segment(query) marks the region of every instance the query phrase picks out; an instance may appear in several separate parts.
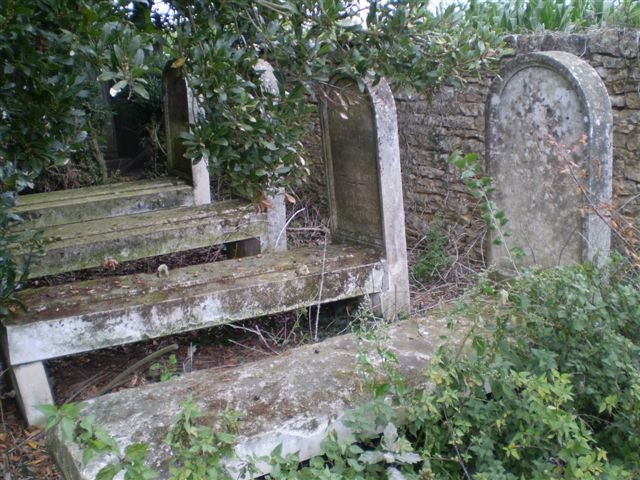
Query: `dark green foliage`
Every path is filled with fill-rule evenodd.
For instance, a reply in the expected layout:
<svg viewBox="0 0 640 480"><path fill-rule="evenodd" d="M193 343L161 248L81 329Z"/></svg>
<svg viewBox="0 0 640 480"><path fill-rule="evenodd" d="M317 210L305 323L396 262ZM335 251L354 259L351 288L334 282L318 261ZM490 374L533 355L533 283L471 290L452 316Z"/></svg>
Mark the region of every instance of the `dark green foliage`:
<svg viewBox="0 0 640 480"><path fill-rule="evenodd" d="M472 337L472 355L460 355L456 352L443 352L428 373L437 388L432 392L425 392L415 406L416 420L408 428L424 446L425 458L435 475L463 475L465 470L473 473L473 478L637 478L640 416L640 364L638 341L638 319L640 300L637 279L615 265L605 273L588 266L527 273L509 285L488 288L497 303L488 307L482 298L475 298L473 309L481 321Z"/></svg>
<svg viewBox="0 0 640 480"><path fill-rule="evenodd" d="M82 450L84 463L89 462L94 456L108 454L113 456L118 460L108 464L97 473L96 480L112 480L119 472L124 471L124 480L149 480L157 478L158 474L145 465L147 455L148 445L139 443L131 444L126 447L123 455L114 439L100 426L96 424L94 416L80 417L81 404L65 404L59 407L51 405L45 405L38 407L48 418L45 429L60 428L62 440L76 443Z"/></svg>
<svg viewBox="0 0 640 480"><path fill-rule="evenodd" d="M17 308L13 293L27 273L30 254L37 246L32 233L16 234L14 227L21 220L12 212L18 193L33 187L38 176L47 171L53 172L53 178L67 175L60 183L75 183L68 178L68 173L84 171L96 172L98 177L105 177L104 165L100 163L98 140L106 110L96 79L103 65L111 59L111 39L128 26L126 20L113 2L103 1L86 2L45 0L6 0L0 8L0 170L0 279L0 314L5 314L8 308Z"/></svg>
<svg viewBox="0 0 640 480"><path fill-rule="evenodd" d="M317 95L323 95L326 83L338 72L360 80L364 75L385 76L392 84L425 92L433 90L443 81L479 67L497 56L487 50L500 44L495 35L466 30L456 21L437 20L427 7L428 2L402 1L371 9L366 29L362 23L357 2L315 1L278 2L239 0L228 2L201 0L184 5L180 2L171 3L177 12L175 51L175 67L182 69L196 93L203 111L195 129L184 136L189 158L196 162L207 157L212 163L218 176L226 179L237 192L249 197L255 197L272 188L294 186L309 174L304 161L301 140L309 129L310 106ZM280 83L278 94L274 94L264 89L254 67L259 57L272 63Z"/></svg>
<svg viewBox="0 0 640 480"><path fill-rule="evenodd" d="M593 434L596 442L608 451L610 460L615 459L629 466L640 465L640 362L640 292L637 278L621 268L621 263L611 267L610 271L602 272L588 266L560 271L551 270L537 275L529 275L519 280L509 292L510 307L498 317L505 338L496 346L504 349L509 338L509 359L516 367L520 362L535 375L554 368L570 377L573 392L572 407Z"/></svg>
<svg viewBox="0 0 640 480"><path fill-rule="evenodd" d="M172 448L173 456L172 463L169 468L171 479L181 480L224 479L229 477L222 462L223 458L233 458L238 420L240 416L238 412L228 409L220 412L216 415L206 417L198 408L194 401L190 397L184 404L183 411L178 417L168 436L166 442Z"/></svg>

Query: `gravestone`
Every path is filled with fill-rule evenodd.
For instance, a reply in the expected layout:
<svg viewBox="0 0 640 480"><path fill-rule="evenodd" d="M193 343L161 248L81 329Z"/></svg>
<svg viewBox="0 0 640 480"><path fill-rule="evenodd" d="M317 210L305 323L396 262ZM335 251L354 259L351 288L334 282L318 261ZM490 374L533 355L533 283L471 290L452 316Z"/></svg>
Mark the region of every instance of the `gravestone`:
<svg viewBox="0 0 640 480"><path fill-rule="evenodd" d="M186 151L181 134L190 130L190 126L195 123L198 110L197 102L182 73L181 68L177 68L174 61L170 61L166 64L163 74L163 94L167 152L167 165L169 173L183 178L190 182L194 190L195 205L207 204L211 202L210 181L208 166L208 159L205 158L194 164L184 156Z"/></svg>
<svg viewBox="0 0 640 480"><path fill-rule="evenodd" d="M168 61L163 72L163 90L167 151L167 164L169 173L186 179L193 185L195 205L211 203L211 193L208 160L205 158L194 164L184 156L186 149L180 134L188 131L202 113L197 101L188 85L181 68L177 67L175 61ZM262 252L287 250L286 236L282 234L286 218L286 212L283 192L270 192L267 198L271 206L268 211L269 233L266 237L227 243L229 255L235 257L256 255ZM272 95L278 95L278 84L272 68L268 62L259 59L255 67L256 72L260 75L264 91Z"/></svg>
<svg viewBox="0 0 640 480"><path fill-rule="evenodd" d="M522 267L566 265L586 261L601 262L608 256L610 245L610 228L605 220L612 193L612 112L606 88L594 69L580 58L565 52L546 52L526 55L509 63L494 83L487 101L486 118L486 150L487 170L495 188L492 199L509 220L503 230L511 235L503 238L501 230L491 231L490 263L502 271L512 273ZM513 255L518 248L520 255Z"/></svg>
<svg viewBox="0 0 640 480"><path fill-rule="evenodd" d="M254 67L254 71L259 75L260 79L262 92L269 95L278 96L279 94L279 83L275 75L273 66L268 62L262 59L258 59Z"/></svg>
<svg viewBox="0 0 640 480"><path fill-rule="evenodd" d="M339 76L334 78L321 103L321 112L324 155L327 172L327 177L331 232L333 241L367 245L381 249L392 282L378 300L385 318L394 318L400 313L409 313L409 294L404 215L396 110L392 93L385 79L374 85L369 79L362 82L363 92L354 80Z"/></svg>

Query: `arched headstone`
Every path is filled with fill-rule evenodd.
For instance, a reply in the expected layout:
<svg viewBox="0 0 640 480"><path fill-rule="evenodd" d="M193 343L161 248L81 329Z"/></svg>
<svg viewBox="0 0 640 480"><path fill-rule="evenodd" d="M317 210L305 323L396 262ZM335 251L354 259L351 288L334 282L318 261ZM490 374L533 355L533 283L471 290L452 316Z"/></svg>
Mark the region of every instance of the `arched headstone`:
<svg viewBox="0 0 640 480"><path fill-rule="evenodd" d="M526 55L509 63L494 83L487 102L487 119L486 151L487 169L496 189L491 198L506 215L508 222L505 228L510 234L501 245L490 244L489 261L500 270L511 271L534 265L545 267L591 261L599 262L608 255L610 246L610 229L604 217L611 198L612 182L612 112L606 88L594 69L580 58L566 52L546 52ZM515 248L521 249L521 259L511 255ZM498 239L499 233L492 232L492 241Z"/></svg>
<svg viewBox="0 0 640 480"><path fill-rule="evenodd" d="M357 243L380 248L387 263L389 284L388 289L381 297L382 309L386 318L394 318L399 313L409 313L409 295L404 214L396 110L392 92L384 79L375 85L369 80L364 80L364 91L360 91L356 82L344 77L335 77L321 104L323 142L328 184L331 230L333 240L339 242Z"/></svg>
<svg viewBox="0 0 640 480"><path fill-rule="evenodd" d="M206 158L194 164L184 156L186 151L181 134L190 130L190 126L195 123L195 119L198 106L180 68L175 68L175 61L169 61L163 72L163 91L164 113L167 148L167 165L169 173L184 178L191 183L194 189L194 199L196 204L207 204L211 202L210 181L208 166L208 162Z"/></svg>

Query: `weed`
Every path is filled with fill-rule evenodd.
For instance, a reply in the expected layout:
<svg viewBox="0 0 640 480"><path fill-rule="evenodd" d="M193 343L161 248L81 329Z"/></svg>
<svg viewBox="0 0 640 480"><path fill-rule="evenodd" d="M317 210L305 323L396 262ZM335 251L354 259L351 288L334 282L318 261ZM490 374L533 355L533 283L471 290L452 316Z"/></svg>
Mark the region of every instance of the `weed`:
<svg viewBox="0 0 640 480"><path fill-rule="evenodd" d="M169 468L170 479L181 480L223 479L229 477L221 459L234 457L234 448L239 417L239 412L228 409L221 411L212 418L204 416L190 396L183 406L183 410L170 432L166 441L173 451L172 462Z"/></svg>
<svg viewBox="0 0 640 480"><path fill-rule="evenodd" d="M441 218L436 220L430 224L429 229L417 244L422 247L411 269L411 273L414 280L423 283L430 281L443 275L446 271L452 265L454 258L447 253L448 239L445 233Z"/></svg>
<svg viewBox="0 0 640 480"><path fill-rule="evenodd" d="M112 480L119 472L124 471L124 480L149 480L157 478L159 474L145 465L149 445L142 443L136 443L127 446L122 454L116 441L100 426L96 424L94 416L80 417L81 404L65 404L59 407L51 405L44 405L37 407L47 416L46 431L59 426L63 440L75 442L82 450L84 463L89 462L96 454L109 454L115 457L116 461L109 463L98 472L95 480Z"/></svg>
<svg viewBox="0 0 640 480"><path fill-rule="evenodd" d="M175 354L170 354L166 361L161 363L159 362L153 363L149 368L150 372L156 375L159 375L159 379L161 382L170 380L179 377L179 373L177 367L178 362Z"/></svg>

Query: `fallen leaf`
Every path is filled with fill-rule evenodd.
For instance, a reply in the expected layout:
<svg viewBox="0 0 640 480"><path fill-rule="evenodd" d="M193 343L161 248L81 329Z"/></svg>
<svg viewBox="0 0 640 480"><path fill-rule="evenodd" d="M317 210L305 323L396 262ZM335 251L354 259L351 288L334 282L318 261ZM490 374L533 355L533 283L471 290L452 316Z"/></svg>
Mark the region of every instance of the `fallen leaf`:
<svg viewBox="0 0 640 480"><path fill-rule="evenodd" d="M119 262L114 258L112 257L109 257L105 258L102 265L104 269L110 270L114 270L119 266Z"/></svg>
<svg viewBox="0 0 640 480"><path fill-rule="evenodd" d="M27 463L31 466L39 465L40 464L46 461L47 461L47 457L43 455L42 455L38 458Z"/></svg>

